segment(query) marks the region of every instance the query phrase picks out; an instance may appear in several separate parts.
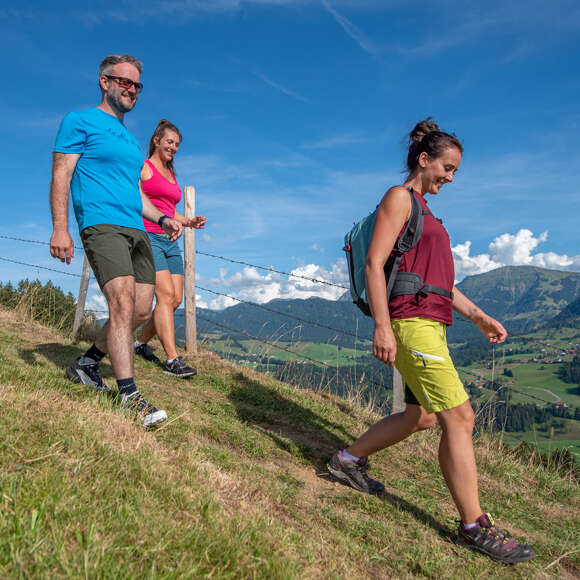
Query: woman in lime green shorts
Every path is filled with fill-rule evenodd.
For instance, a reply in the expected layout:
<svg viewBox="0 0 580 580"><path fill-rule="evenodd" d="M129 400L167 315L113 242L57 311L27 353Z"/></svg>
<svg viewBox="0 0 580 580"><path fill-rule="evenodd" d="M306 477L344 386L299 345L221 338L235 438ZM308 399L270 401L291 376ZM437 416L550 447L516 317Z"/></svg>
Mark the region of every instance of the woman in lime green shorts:
<svg viewBox="0 0 580 580"><path fill-rule="evenodd" d="M328 463L330 474L360 491L377 494L384 492L384 485L366 474L367 456L402 440L415 432L432 427L438 421L442 431L439 449L439 464L461 518L457 540L466 547L481 551L495 559L507 563L523 562L535 556L531 547L520 544L495 528L491 514L483 513L479 500L476 465L472 440L474 414L467 395L450 358L446 340L446 327L452 323L453 310L471 320L491 343L502 343L508 334L499 322L486 314L454 287L454 269L449 237L443 225L428 211L425 194L438 194L443 185L451 182L461 162L463 149L458 138L440 130L431 118L417 124L410 134L407 162L408 177L404 184L390 188L380 203L366 262L366 290L374 322L373 355L384 363L397 366L405 382L406 411L383 418L346 449L338 451ZM420 275L423 284L445 290L441 293L403 294L387 300L384 267L411 213L410 191L418 200L425 214L423 232L416 246L403 255L398 271Z"/></svg>

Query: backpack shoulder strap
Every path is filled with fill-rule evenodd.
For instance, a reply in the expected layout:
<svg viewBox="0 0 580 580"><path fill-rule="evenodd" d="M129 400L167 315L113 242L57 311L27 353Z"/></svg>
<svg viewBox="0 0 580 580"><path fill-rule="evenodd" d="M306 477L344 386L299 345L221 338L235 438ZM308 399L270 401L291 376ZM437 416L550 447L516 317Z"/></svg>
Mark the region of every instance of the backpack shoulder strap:
<svg viewBox="0 0 580 580"><path fill-rule="evenodd" d="M402 234L398 239L394 248L394 255L387 262L385 266L385 272L387 283L387 300L390 299L393 288L397 275L398 270L403 254L413 248L418 242L422 234L424 222L424 213L420 204L413 193L412 189L408 189L411 202L411 213L406 226Z"/></svg>

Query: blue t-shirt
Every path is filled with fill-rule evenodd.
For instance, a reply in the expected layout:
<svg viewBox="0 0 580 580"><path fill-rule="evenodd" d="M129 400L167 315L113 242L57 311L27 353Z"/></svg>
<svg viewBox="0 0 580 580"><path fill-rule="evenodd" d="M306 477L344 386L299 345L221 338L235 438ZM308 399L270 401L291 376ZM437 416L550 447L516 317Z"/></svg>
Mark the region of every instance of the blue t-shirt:
<svg viewBox="0 0 580 580"><path fill-rule="evenodd" d="M105 112L97 107L85 110L69 112L62 121L57 135L54 151L58 153L80 154L71 182L71 192L74 210L80 233L87 227L99 224L108 224L144 230L142 215L142 202L138 186L143 160L141 149L136 139L118 118Z"/></svg>

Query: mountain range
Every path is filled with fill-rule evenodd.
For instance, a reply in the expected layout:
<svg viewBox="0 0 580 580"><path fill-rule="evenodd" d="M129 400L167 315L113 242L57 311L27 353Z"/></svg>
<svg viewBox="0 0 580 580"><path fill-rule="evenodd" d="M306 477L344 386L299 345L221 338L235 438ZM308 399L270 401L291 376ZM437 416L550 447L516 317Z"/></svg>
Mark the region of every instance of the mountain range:
<svg viewBox="0 0 580 580"><path fill-rule="evenodd" d="M241 339L248 337L241 332L268 340L323 342L330 342L345 346L352 346L357 338L371 338L373 331L373 319L363 315L351 301L348 291L340 300L332 301L319 298L299 299L279 299L260 305L242 303L220 311L198 309L198 331L202 334L217 332ZM547 326L565 326L576 327L580 321L580 273L545 269L529 266L507 266L482 274L466 277L457 287L486 312L501 321L510 333L523 333ZM457 342L479 334L474 325L456 315L454 324L448 331L449 342ZM176 312L176 330L178 338L184 338L183 311ZM228 327L232 330L217 327L213 323ZM317 325L308 324L307 320Z"/></svg>

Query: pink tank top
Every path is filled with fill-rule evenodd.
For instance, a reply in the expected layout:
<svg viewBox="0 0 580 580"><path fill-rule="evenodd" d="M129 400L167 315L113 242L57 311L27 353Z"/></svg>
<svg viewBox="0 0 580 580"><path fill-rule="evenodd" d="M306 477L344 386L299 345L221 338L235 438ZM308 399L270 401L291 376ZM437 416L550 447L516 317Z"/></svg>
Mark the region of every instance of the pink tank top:
<svg viewBox="0 0 580 580"><path fill-rule="evenodd" d="M434 285L451 291L454 285L454 266L449 236L442 223L431 214L426 214L424 218L424 225L421 237L417 245L403 255L399 268L399 272L411 272L421 276L424 283ZM429 293L427 297L423 297L415 295L403 295L392 298L389 304L389 311L391 319L395 320L416 317L426 318L442 322L449 326L453 322L452 299L440 295ZM418 192L413 192L423 209L428 209L426 200Z"/></svg>
<svg viewBox="0 0 580 580"><path fill-rule="evenodd" d="M181 190L177 182L172 183L161 174L152 162L146 160L145 162L150 168L152 172L151 178L141 183L143 191L155 206L158 209L166 215L172 218L175 216L175 211L177 203L181 200L182 194ZM143 218L144 227L148 233L164 234L163 230L158 224Z"/></svg>

